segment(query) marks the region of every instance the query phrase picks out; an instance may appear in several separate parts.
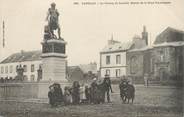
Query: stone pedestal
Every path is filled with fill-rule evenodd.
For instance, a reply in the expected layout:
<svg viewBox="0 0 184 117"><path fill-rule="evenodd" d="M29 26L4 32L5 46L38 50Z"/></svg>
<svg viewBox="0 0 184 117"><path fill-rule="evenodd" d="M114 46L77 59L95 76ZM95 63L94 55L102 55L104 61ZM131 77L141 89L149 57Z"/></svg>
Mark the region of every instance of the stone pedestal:
<svg viewBox="0 0 184 117"><path fill-rule="evenodd" d="M43 42L42 43L42 64L43 62L42 71L42 80L40 81L48 81L63 82L67 82L66 75L66 61L65 48L66 42L64 40L60 39L49 39L51 40L47 40Z"/></svg>

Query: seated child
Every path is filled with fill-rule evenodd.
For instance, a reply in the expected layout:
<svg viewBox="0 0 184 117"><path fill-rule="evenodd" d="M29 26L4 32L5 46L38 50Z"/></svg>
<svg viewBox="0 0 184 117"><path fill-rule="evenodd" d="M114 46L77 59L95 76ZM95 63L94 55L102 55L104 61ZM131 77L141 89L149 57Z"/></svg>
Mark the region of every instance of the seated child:
<svg viewBox="0 0 184 117"><path fill-rule="evenodd" d="M70 89L70 88L66 86L64 89L64 101L65 105L67 105L71 104L72 100Z"/></svg>

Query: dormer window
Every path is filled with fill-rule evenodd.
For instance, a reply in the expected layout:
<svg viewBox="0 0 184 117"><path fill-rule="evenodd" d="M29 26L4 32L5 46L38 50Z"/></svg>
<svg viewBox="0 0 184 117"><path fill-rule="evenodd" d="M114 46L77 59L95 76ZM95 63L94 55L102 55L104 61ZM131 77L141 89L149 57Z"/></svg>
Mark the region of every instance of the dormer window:
<svg viewBox="0 0 184 117"><path fill-rule="evenodd" d="M20 59L21 59L21 60L25 58L24 54Z"/></svg>

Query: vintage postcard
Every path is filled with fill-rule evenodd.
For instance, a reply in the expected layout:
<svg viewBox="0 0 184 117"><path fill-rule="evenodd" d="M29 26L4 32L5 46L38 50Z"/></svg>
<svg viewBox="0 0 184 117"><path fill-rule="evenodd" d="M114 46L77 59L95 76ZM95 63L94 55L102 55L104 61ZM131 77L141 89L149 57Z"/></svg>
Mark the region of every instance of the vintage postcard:
<svg viewBox="0 0 184 117"><path fill-rule="evenodd" d="M15 0L0 0L0 117L184 117L184 92L183 88L184 80L184 0Z"/></svg>

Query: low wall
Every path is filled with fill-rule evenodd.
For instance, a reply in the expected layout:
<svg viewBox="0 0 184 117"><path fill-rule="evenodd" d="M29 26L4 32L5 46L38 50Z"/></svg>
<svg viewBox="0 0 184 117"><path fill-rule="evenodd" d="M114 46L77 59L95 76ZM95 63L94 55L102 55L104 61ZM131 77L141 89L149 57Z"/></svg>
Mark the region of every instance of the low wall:
<svg viewBox="0 0 184 117"><path fill-rule="evenodd" d="M42 98L48 98L48 94L49 88L50 85L54 83L52 82L42 82L38 83L0 83L0 98L3 99L21 99ZM71 84L67 82L61 82L61 83L59 82L61 86L61 87L63 90L65 86L71 86Z"/></svg>

